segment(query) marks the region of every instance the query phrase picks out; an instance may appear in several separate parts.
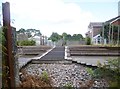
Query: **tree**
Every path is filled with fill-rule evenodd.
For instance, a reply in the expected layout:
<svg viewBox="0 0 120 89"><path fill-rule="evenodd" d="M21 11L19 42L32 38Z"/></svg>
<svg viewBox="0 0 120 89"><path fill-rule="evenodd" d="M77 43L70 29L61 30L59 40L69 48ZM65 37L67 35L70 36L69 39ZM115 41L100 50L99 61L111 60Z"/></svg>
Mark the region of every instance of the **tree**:
<svg viewBox="0 0 120 89"><path fill-rule="evenodd" d="M41 30L36 30L35 33L35 35L39 36L42 35L40 31Z"/></svg>
<svg viewBox="0 0 120 89"><path fill-rule="evenodd" d="M33 36L38 36L42 35L40 31L41 30L31 29L26 29L26 30L22 28L21 29L20 28L18 32L17 30L17 34L23 33L21 34L26 34L28 37L29 38Z"/></svg>
<svg viewBox="0 0 120 89"><path fill-rule="evenodd" d="M84 38L81 34L77 34L77 36L79 39L77 40L83 40Z"/></svg>
<svg viewBox="0 0 120 89"><path fill-rule="evenodd" d="M62 38L65 40L67 40L67 33L63 32L65 33L62 33Z"/></svg>
<svg viewBox="0 0 120 89"><path fill-rule="evenodd" d="M83 39L83 36L80 34L73 34L72 39L73 40L79 41Z"/></svg>
<svg viewBox="0 0 120 89"><path fill-rule="evenodd" d="M63 39L65 41L69 40L69 41L73 40L74 41L80 41L84 39L82 35L80 34L73 34L73 36L71 36L71 35L64 32L63 31L62 35L57 34L59 33L53 32L49 39L50 40L54 41L52 42L57 42L58 40Z"/></svg>
<svg viewBox="0 0 120 89"><path fill-rule="evenodd" d="M64 39L65 40L70 40L79 41L84 39L82 35L80 34L73 34L73 36L71 36L71 35L64 32L62 35L62 36Z"/></svg>
<svg viewBox="0 0 120 89"><path fill-rule="evenodd" d="M72 36L69 34L67 34L67 40L71 40Z"/></svg>
<svg viewBox="0 0 120 89"><path fill-rule="evenodd" d="M54 42L56 42L61 39L61 37L58 33L54 32L53 32L49 39L53 41Z"/></svg>
<svg viewBox="0 0 120 89"><path fill-rule="evenodd" d="M41 30L32 29L28 29L27 28L26 33L28 35L28 39L29 38L33 36L37 36L35 35L39 36L42 35L40 31Z"/></svg>
<svg viewBox="0 0 120 89"><path fill-rule="evenodd" d="M17 30L17 34L24 33L26 32L24 28L21 28L21 30L20 28L18 32Z"/></svg>

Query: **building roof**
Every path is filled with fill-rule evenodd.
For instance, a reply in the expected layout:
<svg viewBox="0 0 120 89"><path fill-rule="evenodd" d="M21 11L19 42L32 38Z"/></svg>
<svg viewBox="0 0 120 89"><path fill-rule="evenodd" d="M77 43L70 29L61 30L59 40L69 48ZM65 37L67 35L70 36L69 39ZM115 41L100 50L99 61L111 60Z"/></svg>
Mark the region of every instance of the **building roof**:
<svg viewBox="0 0 120 89"><path fill-rule="evenodd" d="M95 27L101 27L103 24L103 22L90 22L89 26L88 27L88 28Z"/></svg>
<svg viewBox="0 0 120 89"><path fill-rule="evenodd" d="M105 24L108 24L113 22L117 20L120 20L120 15L118 16L113 18L105 22Z"/></svg>

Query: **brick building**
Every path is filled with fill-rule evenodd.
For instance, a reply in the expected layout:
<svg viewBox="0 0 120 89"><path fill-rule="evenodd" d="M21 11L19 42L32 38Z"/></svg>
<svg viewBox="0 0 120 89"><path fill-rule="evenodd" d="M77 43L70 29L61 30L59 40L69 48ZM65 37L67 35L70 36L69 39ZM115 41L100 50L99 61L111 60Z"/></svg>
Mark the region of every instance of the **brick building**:
<svg viewBox="0 0 120 89"><path fill-rule="evenodd" d="M112 42L113 44L113 40L115 35L113 34L115 34L114 30L114 26L118 27L117 28L117 34L116 32L117 38L117 44L119 44L120 40L120 15L116 17L109 20L104 23L104 26L109 24L110 25L109 28L108 40L110 44ZM104 30L103 28L103 32L104 34ZM104 37L104 36L103 35L103 37Z"/></svg>
<svg viewBox="0 0 120 89"><path fill-rule="evenodd" d="M100 44L101 43L101 39L100 41L101 38L100 35L102 31L103 26L103 22L90 22L89 26L88 27L88 32L86 33L86 37L90 37L91 39L91 43L94 44Z"/></svg>

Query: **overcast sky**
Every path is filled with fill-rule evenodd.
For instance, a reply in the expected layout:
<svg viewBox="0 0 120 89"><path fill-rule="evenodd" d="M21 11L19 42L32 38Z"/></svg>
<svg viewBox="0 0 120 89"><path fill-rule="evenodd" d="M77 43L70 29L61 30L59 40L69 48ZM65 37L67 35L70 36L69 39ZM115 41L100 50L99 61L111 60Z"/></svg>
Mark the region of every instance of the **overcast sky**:
<svg viewBox="0 0 120 89"><path fill-rule="evenodd" d="M60 34L61 34L64 32L65 32L72 35L76 33L77 34L79 33L83 35L84 36L88 29L87 28L90 22L103 22L108 20L118 15L118 1L120 0L2 0L1 2L9 1L11 5L11 19L13 19L15 20L13 26L14 26L18 29L23 28L27 29L28 28L34 28L40 30L43 35L51 36L52 32L56 32Z"/></svg>

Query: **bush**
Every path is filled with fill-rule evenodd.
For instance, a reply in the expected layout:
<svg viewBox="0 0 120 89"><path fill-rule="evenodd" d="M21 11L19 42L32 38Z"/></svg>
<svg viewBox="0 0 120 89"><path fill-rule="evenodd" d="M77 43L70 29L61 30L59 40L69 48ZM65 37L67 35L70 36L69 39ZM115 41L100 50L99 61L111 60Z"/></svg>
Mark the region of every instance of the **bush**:
<svg viewBox="0 0 120 89"><path fill-rule="evenodd" d="M33 46L37 43L35 41L31 40L25 40L23 41L19 41L18 40L17 45L22 46Z"/></svg>
<svg viewBox="0 0 120 89"><path fill-rule="evenodd" d="M91 38L90 37L86 37L86 45L91 45Z"/></svg>
<svg viewBox="0 0 120 89"><path fill-rule="evenodd" d="M119 88L120 80L120 57L116 58L118 59L112 59L108 60L107 64L102 65L102 64L99 63L98 67L99 66L98 68L94 70L90 69L87 69L87 70L90 74L94 76L94 78L104 78L108 79L109 86L111 87L115 87Z"/></svg>

